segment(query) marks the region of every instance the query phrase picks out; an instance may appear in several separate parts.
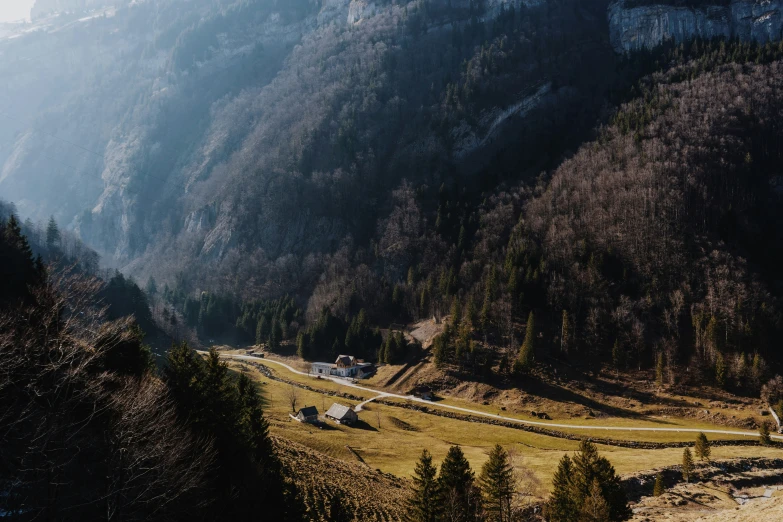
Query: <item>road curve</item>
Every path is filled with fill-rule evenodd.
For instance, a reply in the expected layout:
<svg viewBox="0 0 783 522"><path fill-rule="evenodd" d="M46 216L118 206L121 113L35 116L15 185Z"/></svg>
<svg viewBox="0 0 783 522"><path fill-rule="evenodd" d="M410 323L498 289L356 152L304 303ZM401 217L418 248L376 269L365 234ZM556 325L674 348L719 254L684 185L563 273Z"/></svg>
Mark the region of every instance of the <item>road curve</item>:
<svg viewBox="0 0 783 522"><path fill-rule="evenodd" d="M379 395L359 405L359 407L373 400L380 399L385 397L396 398L424 404L432 408L438 408L525 425L553 428L577 430L644 432L699 433L737 436L744 437L758 437L759 433L747 431L717 430L713 429L637 427L628 427L608 426L565 424L526 420L489 413L451 405L428 401L417 397L401 395L388 392L382 392L374 389L363 387L340 377L320 377L329 380L343 386ZM269 363L280 366L295 374L312 377L309 373L299 371L288 365L279 361L251 356L227 354L221 354L221 357L244 361L259 363ZM783 440L783 436L777 435L770 435L774 439Z"/></svg>

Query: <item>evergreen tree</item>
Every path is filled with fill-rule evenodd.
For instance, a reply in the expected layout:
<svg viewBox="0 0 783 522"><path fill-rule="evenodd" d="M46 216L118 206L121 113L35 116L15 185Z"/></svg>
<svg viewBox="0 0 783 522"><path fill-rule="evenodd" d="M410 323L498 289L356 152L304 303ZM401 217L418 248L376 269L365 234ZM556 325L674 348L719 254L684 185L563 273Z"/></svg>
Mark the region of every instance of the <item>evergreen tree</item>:
<svg viewBox="0 0 783 522"><path fill-rule="evenodd" d="M309 334L304 331L300 331L297 336L297 355L304 360L309 360L310 356L310 351Z"/></svg>
<svg viewBox="0 0 783 522"><path fill-rule="evenodd" d="M429 452L425 449L415 467L413 479L413 489L408 500L408 520L411 522L437 522L441 514L439 499L440 494L438 481L436 477L437 470L432 461L432 457Z"/></svg>
<svg viewBox="0 0 783 522"><path fill-rule="evenodd" d="M561 353L567 354L569 351L571 339L571 330L569 316L568 312L564 309L562 313L561 336Z"/></svg>
<svg viewBox="0 0 783 522"><path fill-rule="evenodd" d="M448 336L445 333L437 336L433 341L433 345L432 349L434 358L434 362L436 366L441 367L448 362L449 356L448 342L449 342Z"/></svg>
<svg viewBox="0 0 783 522"><path fill-rule="evenodd" d="M715 367L715 377L716 383L720 388L724 388L726 385L727 370L725 361L722 353L718 353L716 358Z"/></svg>
<svg viewBox="0 0 783 522"><path fill-rule="evenodd" d="M61 234L58 227L56 222L53 216L51 216L47 226L46 233L46 243L47 247L50 252L54 252L61 247Z"/></svg>
<svg viewBox="0 0 783 522"><path fill-rule="evenodd" d="M696 457L703 461L705 460L709 461L711 452L710 444L705 434L700 432L697 436L694 451Z"/></svg>
<svg viewBox="0 0 783 522"><path fill-rule="evenodd" d="M482 492L485 512L488 522L507 522L511 520L512 497L515 491L515 483L513 469L509 460L508 453L498 444L490 451L489 459L483 466L479 481Z"/></svg>
<svg viewBox="0 0 783 522"><path fill-rule="evenodd" d="M569 522L578 519L578 507L572 495L572 462L569 456L565 455L561 459L557 469L553 478L553 488L552 493L545 507L545 514L548 521L553 522Z"/></svg>
<svg viewBox="0 0 783 522"><path fill-rule="evenodd" d="M462 317L462 313L461 306L459 298L455 296L452 301L451 312L451 319L452 325L456 328L458 328Z"/></svg>
<svg viewBox="0 0 783 522"><path fill-rule="evenodd" d="M12 303L17 304L18 301L26 302L32 299L31 288L36 286L45 280L45 269L40 259L34 259L29 243L23 234L15 216L12 213L4 224L0 219L0 269L2 273L0 280L0 306Z"/></svg>
<svg viewBox="0 0 783 522"><path fill-rule="evenodd" d="M533 310L529 314L526 329L525 338L521 347L518 360L521 367L526 370L532 368L536 345L535 320Z"/></svg>
<svg viewBox="0 0 783 522"><path fill-rule="evenodd" d="M767 422L762 422L759 431L759 444L763 446L768 446L772 444L772 439L770 435L770 431L769 426Z"/></svg>
<svg viewBox="0 0 783 522"><path fill-rule="evenodd" d="M664 356L663 352L659 351L656 355L656 383L658 386L662 386L664 381Z"/></svg>
<svg viewBox="0 0 783 522"><path fill-rule="evenodd" d="M605 522L610 520L610 507L603 495L601 485L596 477L591 485L589 494L587 496L580 512L579 522Z"/></svg>
<svg viewBox="0 0 783 522"><path fill-rule="evenodd" d="M662 473L657 473L656 476L654 485L653 496L660 496L664 493L665 489L663 482L663 477Z"/></svg>
<svg viewBox="0 0 783 522"><path fill-rule="evenodd" d="M682 473L683 479L688 483L693 472L693 457L689 448L686 447L683 452L682 467Z"/></svg>
<svg viewBox="0 0 783 522"><path fill-rule="evenodd" d="M282 328L279 321L275 321L273 318L272 324L270 330L268 342L268 349L271 351L278 351L280 347L283 336Z"/></svg>
<svg viewBox="0 0 783 522"><path fill-rule="evenodd" d="M441 466L438 482L440 497L440 505L444 511L445 519L450 522L468 522L477 520L480 509L480 493L475 483L475 477L468 461L459 446L451 446Z"/></svg>
<svg viewBox="0 0 783 522"><path fill-rule="evenodd" d="M275 454L261 406L261 400L255 386L245 374L234 378L214 348L204 360L183 342L169 350L165 372L165 378L181 416L198 437L212 440L217 456L218 468L210 471L211 489L217 500L214 513L202 513L205 519L250 520L262 512L271 520L301 520L295 488L283 479L281 466Z"/></svg>
<svg viewBox="0 0 783 522"><path fill-rule="evenodd" d="M482 331L486 334L489 328L491 320L491 307L492 299L491 301L489 287L486 292L479 319Z"/></svg>
<svg viewBox="0 0 783 522"><path fill-rule="evenodd" d="M476 307L474 299L471 294L468 299L468 300L464 317L464 322L468 323L468 327L472 329L475 323L476 319Z"/></svg>
<svg viewBox="0 0 783 522"><path fill-rule="evenodd" d="M157 293L157 285L155 279L151 275L148 279L145 290L148 296L153 297L155 297Z"/></svg>
<svg viewBox="0 0 783 522"><path fill-rule="evenodd" d="M631 513L628 507L625 493L620 484L620 480L611 464L606 458L599 456L596 446L588 441L582 441L579 448L572 461L571 496L577 506L583 506L587 498L591 493L593 481L598 480L604 498L608 504L610 513L608 521L621 521L630 517Z"/></svg>
<svg viewBox="0 0 783 522"><path fill-rule="evenodd" d="M261 345L265 343L268 339L269 335L269 330L266 316L262 314L259 318L256 328L256 345Z"/></svg>

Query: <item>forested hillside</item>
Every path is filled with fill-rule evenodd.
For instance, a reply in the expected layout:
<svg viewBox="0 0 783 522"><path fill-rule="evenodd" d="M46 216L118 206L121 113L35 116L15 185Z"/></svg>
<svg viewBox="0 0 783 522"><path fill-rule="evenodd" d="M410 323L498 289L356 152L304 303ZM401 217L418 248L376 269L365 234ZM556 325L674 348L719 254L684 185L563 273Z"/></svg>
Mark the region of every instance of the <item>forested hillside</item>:
<svg viewBox="0 0 783 522"><path fill-rule="evenodd" d="M214 352L206 361L181 344L168 355L164 376L160 377L132 316L111 320L98 295L105 290L102 282L86 274L60 271L35 259L14 215L0 219L0 376L0 422L0 513L15 520L53 519L109 520L236 520L256 516L261 509L274 520L301 520L300 491L286 478L276 455L261 408L259 392L246 375L232 375Z"/></svg>
<svg viewBox="0 0 783 522"><path fill-rule="evenodd" d="M657 367L659 378L674 381L680 376L755 391L778 358L770 346L780 329L780 202L777 61L782 47L744 42L696 41L618 57L609 46L605 2L420 1L408 2L199 2L164 1L112 9L93 19L53 18L57 31L42 30L0 42L0 65L8 74L7 89L38 116L31 122L4 113L3 136L8 139L0 188L34 218L54 213L127 274L143 281L162 322L189 327L205 340L266 343L274 349L295 342L301 355L311 359L351 351L370 359L397 362L419 349L403 338L382 335L377 326L451 314L450 326L435 345L438 363L463 376L507 378L550 357L631 368ZM41 73L60 79L56 94L34 79ZM69 67L53 52L67 48Z"/></svg>
<svg viewBox="0 0 783 522"><path fill-rule="evenodd" d="M574 2L376 2L374 9L359 10L355 2L184 2L170 0L160 3L139 3L87 21L67 23L63 30L38 32L0 43L9 99L21 100L17 112L2 116L4 174L0 183L4 196L18 202L22 213L40 218L51 214L77 228L84 239L138 277L172 281L183 270L190 291L207 289L275 299L290 291L305 299L330 255L347 241L368 248L379 221L391 211L390 196L403 180L433 187L456 177L489 189L502 177L527 175L555 162L566 144L575 146L594 121L612 77L613 54L607 44L603 5ZM49 82L32 81L41 76L56 78L57 92L48 91ZM592 80L596 65L605 69L599 86ZM526 147L505 148L512 142L526 142Z"/></svg>

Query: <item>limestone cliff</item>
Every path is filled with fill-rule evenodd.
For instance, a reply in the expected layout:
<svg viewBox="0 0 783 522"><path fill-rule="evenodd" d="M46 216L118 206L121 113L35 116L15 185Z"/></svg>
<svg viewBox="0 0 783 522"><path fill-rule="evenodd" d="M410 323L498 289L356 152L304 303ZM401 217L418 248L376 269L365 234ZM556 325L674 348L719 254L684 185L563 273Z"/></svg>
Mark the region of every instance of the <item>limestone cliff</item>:
<svg viewBox="0 0 783 522"><path fill-rule="evenodd" d="M649 2L641 0L620 0L609 5L610 41L617 52L626 52L654 47L669 39L679 42L696 37L706 38L723 37L750 41L765 42L779 40L783 32L782 0L735 0L725 1L717 0L713 3L675 2L671 0L662 0L658 2Z"/></svg>
<svg viewBox="0 0 783 522"><path fill-rule="evenodd" d="M36 0L31 11L31 17L35 19L52 14L63 12L78 12L105 7L127 5L130 0Z"/></svg>

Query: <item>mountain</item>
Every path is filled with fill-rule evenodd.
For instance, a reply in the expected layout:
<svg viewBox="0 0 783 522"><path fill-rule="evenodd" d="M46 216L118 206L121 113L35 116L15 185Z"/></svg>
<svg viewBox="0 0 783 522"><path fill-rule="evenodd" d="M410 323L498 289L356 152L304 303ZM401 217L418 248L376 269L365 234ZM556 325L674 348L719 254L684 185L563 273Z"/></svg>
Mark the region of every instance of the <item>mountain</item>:
<svg viewBox="0 0 783 522"><path fill-rule="evenodd" d="M332 253L347 241L368 246L380 220L391 210L390 195L405 177L418 185L436 186L456 176L470 183L491 186L503 170L531 176L560 156L561 143L575 145L594 123L612 76L614 56L606 41L605 4L570 1L419 1L407 3L325 0L217 2L170 0L129 5L93 19L58 16L54 24L1 43L1 68L17 110L3 115L0 190L26 214L40 218L51 213L70 225L105 256L132 273L167 279L184 270L197 283L211 288L229 281L231 290L262 291L262 284L248 286L246 275L304 269L302 263ZM276 292L292 291L311 283L295 280ZM510 152L504 145L514 142L526 143ZM605 72L595 84L595 64Z"/></svg>
<svg viewBox="0 0 783 522"><path fill-rule="evenodd" d="M652 48L670 39L678 44L694 38L710 39L715 38L736 39L763 43L779 41L783 35L783 15L781 11L782 3L777 0L620 0L612 3L609 10L611 38L613 47L619 52L625 52Z"/></svg>
<svg viewBox="0 0 783 522"><path fill-rule="evenodd" d="M742 367L778 360L768 344L779 328L781 246L774 238L780 218L773 144L778 142L774 73L781 47L755 45L751 32L737 34L748 41L671 41L629 57L612 49L616 9L653 9L643 1L612 4L571 0L528 2L420 0L408 3L356 0L167 1L134 4L95 18L64 14L0 44L0 66L19 109L2 113L3 163L0 188L28 216L54 215L136 280L157 279L165 302L206 339L225 335L242 342L301 338L300 348L315 355L342 349L350 329L371 340L369 325L406 321L463 310L475 331L450 332L443 338L444 358L472 376L507 371L517 355L505 349L526 333L525 319L538 314L539 350L569 348L559 340L566 318L577 333L571 353L596 363L618 357L649 367L666 354L669 367L688 364L695 353L706 376L727 364L740 386L760 387L742 379ZM715 10L704 2L680 2L666 8L694 14ZM764 68L749 71L721 68L751 62ZM372 359L378 348L368 340L362 350ZM722 114L712 105L717 99L734 112ZM704 91L681 87L686 78ZM652 32L658 22L649 19L642 27Z"/></svg>

